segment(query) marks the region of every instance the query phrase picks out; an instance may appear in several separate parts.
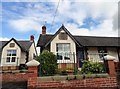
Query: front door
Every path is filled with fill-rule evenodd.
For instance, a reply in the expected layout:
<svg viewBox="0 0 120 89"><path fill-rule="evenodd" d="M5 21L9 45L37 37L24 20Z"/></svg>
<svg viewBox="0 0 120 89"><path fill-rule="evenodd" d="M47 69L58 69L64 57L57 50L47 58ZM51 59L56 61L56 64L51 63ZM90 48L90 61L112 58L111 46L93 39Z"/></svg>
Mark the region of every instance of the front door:
<svg viewBox="0 0 120 89"><path fill-rule="evenodd" d="M82 51L78 51L78 59L79 63L78 61L79 65L79 68L81 68L83 64L83 62L82 62L84 59L84 52Z"/></svg>

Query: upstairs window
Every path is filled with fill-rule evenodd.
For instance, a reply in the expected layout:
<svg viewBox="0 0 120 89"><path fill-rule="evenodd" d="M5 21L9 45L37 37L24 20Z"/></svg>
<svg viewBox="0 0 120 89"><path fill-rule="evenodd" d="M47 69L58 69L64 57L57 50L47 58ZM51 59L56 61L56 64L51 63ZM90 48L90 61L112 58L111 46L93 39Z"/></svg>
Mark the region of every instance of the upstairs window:
<svg viewBox="0 0 120 89"><path fill-rule="evenodd" d="M12 63L16 62L16 50L7 50L7 54L6 63Z"/></svg>
<svg viewBox="0 0 120 89"><path fill-rule="evenodd" d="M57 59L60 60L70 60L70 44L68 43L60 43L56 44L56 45Z"/></svg>

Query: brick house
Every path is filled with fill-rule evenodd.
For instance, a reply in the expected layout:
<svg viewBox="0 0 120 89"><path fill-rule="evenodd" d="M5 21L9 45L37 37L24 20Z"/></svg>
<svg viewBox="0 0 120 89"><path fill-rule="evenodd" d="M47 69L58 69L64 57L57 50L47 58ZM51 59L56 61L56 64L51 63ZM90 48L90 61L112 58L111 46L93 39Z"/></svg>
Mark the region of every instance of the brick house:
<svg viewBox="0 0 120 89"><path fill-rule="evenodd" d="M37 54L36 48L35 47L34 36L32 36L31 35L30 40L23 40L19 41L13 38L8 41L0 41L1 44L2 42L2 46L0 46L0 65L2 66L3 70L12 69L17 69L22 66L25 66L25 63L33 59L34 59L34 58Z"/></svg>
<svg viewBox="0 0 120 89"><path fill-rule="evenodd" d="M81 60L82 60L86 59L94 62L98 61L99 62L103 62L103 56L107 55L108 54L114 56L116 58L115 61L115 62L119 62L120 60L120 45L118 45L118 37L105 37L87 36L79 36L73 35L66 29L64 25L63 24L55 34L46 34L46 26L43 26L42 29L42 34L40 34L37 44L37 47L40 47L40 51L41 53L44 49L48 50L53 53L58 56L57 57L58 63L60 68L72 66L73 68L74 59L78 68L81 68L82 64ZM73 55L73 54L75 54L75 59Z"/></svg>

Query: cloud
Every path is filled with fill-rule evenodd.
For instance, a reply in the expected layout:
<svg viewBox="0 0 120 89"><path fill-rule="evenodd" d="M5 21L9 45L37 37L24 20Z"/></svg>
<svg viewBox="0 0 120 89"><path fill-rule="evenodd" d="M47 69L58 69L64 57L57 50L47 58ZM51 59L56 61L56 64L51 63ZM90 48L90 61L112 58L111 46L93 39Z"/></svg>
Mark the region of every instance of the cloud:
<svg viewBox="0 0 120 89"><path fill-rule="evenodd" d="M72 1L64 0L60 0L60 5L59 3L58 11L56 14L55 20L53 24L54 31L52 28L52 33L55 32L55 29L58 29L56 25L61 24L65 24L65 26L69 29L73 29L69 31L74 34L83 35L97 35L104 36L102 35L109 36L116 36L116 34L118 29L116 27L117 23L116 22L117 5L118 0L114 0L106 1L106 2L103 0L89 0L85 1L79 0L70 0ZM55 1L51 0L46 0L46 2L41 2L43 1L36 3L37 2L31 3L32 2L23 3L23 5L19 3L17 3L14 5L10 6L9 7L8 12L11 12L13 17L16 17L16 13L13 13L17 11L17 17L19 18L12 18L9 20L8 18L9 25L15 30L19 32L27 32L35 30L36 31L40 33L42 32L40 30L45 21L47 21L46 25L48 25L48 31L51 27L56 8L59 0ZM82 26L86 24L86 26L87 26L86 19L86 18L90 18L93 20L100 22L99 24L89 26L84 28ZM9 13L6 13L5 16L10 18ZM20 2L22 0L16 0ZM89 19L88 22L91 22ZM48 33L51 33L49 30ZM12 6L13 6L15 7L13 8ZM95 2L98 1L100 2ZM113 30L116 29L115 31ZM19 15L20 13L20 17ZM7 19L6 20L7 22Z"/></svg>
<svg viewBox="0 0 120 89"><path fill-rule="evenodd" d="M27 19L19 19L17 20L12 20L9 22L10 26L17 30L17 31L22 32L26 32L34 30L39 31L41 30L39 30L41 27L42 26L38 23L34 21Z"/></svg>
<svg viewBox="0 0 120 89"><path fill-rule="evenodd" d="M112 30L112 20L105 20L103 23L98 26L94 28L91 29L93 30L91 30L84 28L80 28L75 24L70 24L66 23L65 25L67 29L71 32L71 34L75 35L88 36L105 36L114 37L118 37L118 30Z"/></svg>
<svg viewBox="0 0 120 89"><path fill-rule="evenodd" d="M113 30L118 30L118 20L119 18L120 20L120 16L118 19L118 13L118 12L114 14L112 24L113 22Z"/></svg>
<svg viewBox="0 0 120 89"><path fill-rule="evenodd" d="M60 0L0 0L3 2L58 2ZM80 2L118 2L120 0L75 0L73 1ZM65 0L68 1L69 3L69 0Z"/></svg>
<svg viewBox="0 0 120 89"><path fill-rule="evenodd" d="M6 38L0 37L0 41L7 41L11 39L4 37Z"/></svg>

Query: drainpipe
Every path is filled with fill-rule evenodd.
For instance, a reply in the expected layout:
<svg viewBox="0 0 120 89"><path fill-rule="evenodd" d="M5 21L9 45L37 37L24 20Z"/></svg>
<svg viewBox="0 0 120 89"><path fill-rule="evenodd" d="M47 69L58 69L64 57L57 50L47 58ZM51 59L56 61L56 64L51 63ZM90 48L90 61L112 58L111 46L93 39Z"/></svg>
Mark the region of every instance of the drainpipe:
<svg viewBox="0 0 120 89"><path fill-rule="evenodd" d="M120 57L119 52L119 48L117 46L116 50L117 48L117 52L119 61L120 63Z"/></svg>

